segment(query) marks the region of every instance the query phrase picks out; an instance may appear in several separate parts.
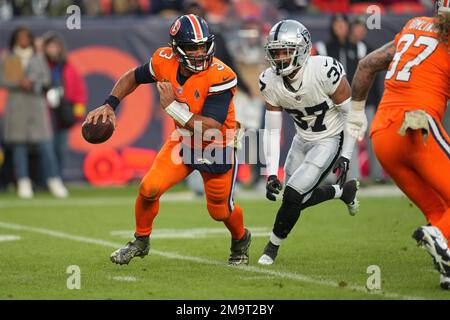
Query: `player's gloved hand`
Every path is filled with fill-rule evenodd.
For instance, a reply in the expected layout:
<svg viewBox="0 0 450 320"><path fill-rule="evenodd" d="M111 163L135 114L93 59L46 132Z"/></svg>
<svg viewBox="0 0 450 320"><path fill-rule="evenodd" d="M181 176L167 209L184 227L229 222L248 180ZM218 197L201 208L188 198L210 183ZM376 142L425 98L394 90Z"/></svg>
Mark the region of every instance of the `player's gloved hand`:
<svg viewBox="0 0 450 320"><path fill-rule="evenodd" d="M346 158L341 156L336 162L334 165L333 169L333 173L337 173L337 182L341 187L341 189L346 181L347 175L347 174L349 167L350 160Z"/></svg>
<svg viewBox="0 0 450 320"><path fill-rule="evenodd" d="M360 141L362 141L365 135L366 129L367 131L368 123L367 118L365 112L365 101L352 101L352 107L347 116L346 123L346 129L349 134Z"/></svg>
<svg viewBox="0 0 450 320"><path fill-rule="evenodd" d="M282 184L278 178L274 175L270 175L268 178L266 188L266 198L272 201L276 201L276 199L275 194L279 194L282 189Z"/></svg>

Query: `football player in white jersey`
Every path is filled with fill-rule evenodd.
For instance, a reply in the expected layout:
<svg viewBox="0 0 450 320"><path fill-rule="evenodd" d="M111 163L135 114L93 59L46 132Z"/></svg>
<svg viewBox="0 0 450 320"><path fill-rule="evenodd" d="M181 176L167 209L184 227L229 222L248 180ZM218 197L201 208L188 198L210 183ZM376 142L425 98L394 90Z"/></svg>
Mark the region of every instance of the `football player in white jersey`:
<svg viewBox="0 0 450 320"><path fill-rule="evenodd" d="M277 23L270 31L265 48L267 59L271 66L262 73L259 80L261 93L266 102L264 146L268 179L266 196L269 200L276 201L275 194L279 194L282 189L282 182L277 178L280 150L280 133L282 125L282 111L285 110L294 120L297 132L294 138L285 163L285 188L281 206L278 211L270 239L258 263L267 265L273 263L277 255L279 247L295 225L303 209L333 198L340 198L348 207L351 216L357 213L359 204L356 195L359 185L357 180L346 181L346 176L354 145L359 136L364 134L367 121L363 108L355 109L351 102L351 88L347 80L341 63L330 57L320 56L310 56L311 46L310 32L300 22L293 20L284 20ZM318 186L331 170L338 174L336 185Z"/></svg>

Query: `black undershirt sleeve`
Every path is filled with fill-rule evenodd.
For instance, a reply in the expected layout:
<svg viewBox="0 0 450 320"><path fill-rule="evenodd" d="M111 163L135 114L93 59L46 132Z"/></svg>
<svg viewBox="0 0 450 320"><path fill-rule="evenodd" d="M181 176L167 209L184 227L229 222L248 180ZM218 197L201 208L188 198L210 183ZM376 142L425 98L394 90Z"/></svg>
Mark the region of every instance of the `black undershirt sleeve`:
<svg viewBox="0 0 450 320"><path fill-rule="evenodd" d="M230 89L220 93L208 96L205 101L202 111L202 115L206 117L210 117L211 118L222 124L224 123L227 117L230 104L233 94Z"/></svg>
<svg viewBox="0 0 450 320"><path fill-rule="evenodd" d="M152 83L156 82L151 73L149 63L146 63L136 68L134 72L135 76L136 83L139 84L143 84Z"/></svg>

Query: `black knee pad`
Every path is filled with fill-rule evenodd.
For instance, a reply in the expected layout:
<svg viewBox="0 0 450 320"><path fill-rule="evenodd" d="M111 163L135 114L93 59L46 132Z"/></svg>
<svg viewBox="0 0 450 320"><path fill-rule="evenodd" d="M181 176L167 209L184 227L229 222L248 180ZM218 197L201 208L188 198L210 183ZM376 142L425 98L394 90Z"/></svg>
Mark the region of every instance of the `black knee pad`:
<svg viewBox="0 0 450 320"><path fill-rule="evenodd" d="M301 194L290 186L286 186L283 196L283 202L289 203L294 205L300 207L302 206L302 202L304 198L304 195Z"/></svg>

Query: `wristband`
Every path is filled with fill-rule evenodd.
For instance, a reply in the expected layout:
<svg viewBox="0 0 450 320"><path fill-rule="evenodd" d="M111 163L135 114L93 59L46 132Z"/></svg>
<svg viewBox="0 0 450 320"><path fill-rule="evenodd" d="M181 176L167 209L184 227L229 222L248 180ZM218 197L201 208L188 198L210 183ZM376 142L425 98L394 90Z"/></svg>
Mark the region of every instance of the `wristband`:
<svg viewBox="0 0 450 320"><path fill-rule="evenodd" d="M113 109L115 111L120 103L120 100L116 97L112 95L110 95L104 102L104 104L106 104L110 105Z"/></svg>

